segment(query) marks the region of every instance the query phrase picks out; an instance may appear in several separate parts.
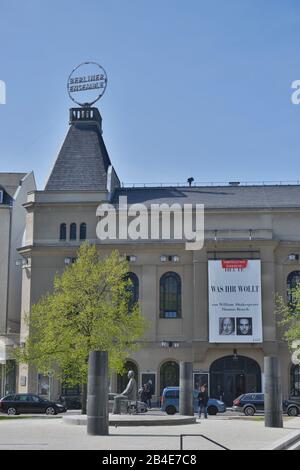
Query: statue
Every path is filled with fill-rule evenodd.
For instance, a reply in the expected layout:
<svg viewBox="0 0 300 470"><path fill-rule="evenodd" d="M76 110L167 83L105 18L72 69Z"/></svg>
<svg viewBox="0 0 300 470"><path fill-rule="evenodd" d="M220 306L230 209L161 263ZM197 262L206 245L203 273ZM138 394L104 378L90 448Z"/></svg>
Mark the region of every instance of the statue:
<svg viewBox="0 0 300 470"><path fill-rule="evenodd" d="M129 381L125 389L121 394L121 395L126 396L129 400L134 401L137 399L137 390L136 381L134 377L134 373L131 369L128 373L128 375Z"/></svg>
<svg viewBox="0 0 300 470"><path fill-rule="evenodd" d="M130 401L136 401L137 399L137 390L136 381L134 377L134 373L132 370L128 371L128 377L129 381L124 391L119 395L115 396L114 400L113 413L114 414L121 414L121 402L125 400L127 404L129 400Z"/></svg>

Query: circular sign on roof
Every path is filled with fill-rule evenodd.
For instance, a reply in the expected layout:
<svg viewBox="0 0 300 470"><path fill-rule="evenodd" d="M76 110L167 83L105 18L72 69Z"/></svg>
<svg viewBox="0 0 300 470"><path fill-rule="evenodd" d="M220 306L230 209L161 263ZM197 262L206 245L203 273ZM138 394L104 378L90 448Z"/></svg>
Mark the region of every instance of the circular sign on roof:
<svg viewBox="0 0 300 470"><path fill-rule="evenodd" d="M73 69L68 79L67 87L69 96L74 102L81 106L91 106L103 96L107 85L107 76L103 67L95 62L84 62Z"/></svg>

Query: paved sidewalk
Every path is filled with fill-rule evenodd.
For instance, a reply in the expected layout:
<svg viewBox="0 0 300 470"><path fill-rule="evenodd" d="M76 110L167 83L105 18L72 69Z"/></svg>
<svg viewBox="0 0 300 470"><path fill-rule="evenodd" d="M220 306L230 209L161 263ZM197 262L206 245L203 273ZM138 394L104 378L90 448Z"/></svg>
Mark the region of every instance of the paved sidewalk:
<svg viewBox="0 0 300 470"><path fill-rule="evenodd" d="M47 450L66 449L112 450L116 449L178 450L180 445L179 434L203 434L231 449L262 449L267 448L280 439L300 429L300 417L284 419L284 429L264 428L264 422L260 420L223 420L210 417L206 420L197 420L197 424L167 427L160 426L152 427L124 427L118 428L110 427L110 436L88 436L85 426L67 425L60 419L39 420L35 419L12 419L0 421L0 450L5 449L42 449ZM184 437L184 450L218 449L215 445L198 437Z"/></svg>

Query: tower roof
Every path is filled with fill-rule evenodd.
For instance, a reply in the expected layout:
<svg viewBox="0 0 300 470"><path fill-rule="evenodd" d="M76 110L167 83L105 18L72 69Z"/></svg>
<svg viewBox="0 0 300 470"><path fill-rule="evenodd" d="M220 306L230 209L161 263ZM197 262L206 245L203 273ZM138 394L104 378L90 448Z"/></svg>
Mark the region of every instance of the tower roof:
<svg viewBox="0 0 300 470"><path fill-rule="evenodd" d="M108 169L111 164L102 136L101 124L102 120L98 108L70 108L70 127L66 137L57 158L45 188L45 190L56 191L65 190L76 191L80 190L99 191L103 191L107 189L107 175Z"/></svg>

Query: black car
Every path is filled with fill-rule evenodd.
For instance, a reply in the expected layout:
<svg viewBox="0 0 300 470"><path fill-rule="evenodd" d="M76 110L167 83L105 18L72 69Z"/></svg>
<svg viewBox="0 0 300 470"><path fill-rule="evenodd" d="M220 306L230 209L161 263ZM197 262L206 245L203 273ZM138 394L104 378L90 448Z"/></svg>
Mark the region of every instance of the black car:
<svg viewBox="0 0 300 470"><path fill-rule="evenodd" d="M55 415L66 411L65 406L48 400L33 394L12 394L1 398L0 403L0 412L6 413L9 415L16 415L22 413L28 413L32 414L37 413L44 413L48 415Z"/></svg>
<svg viewBox="0 0 300 470"><path fill-rule="evenodd" d="M58 399L58 403L62 404L67 410L78 410L82 408L82 406L81 397L78 395L60 395Z"/></svg>
<svg viewBox="0 0 300 470"><path fill-rule="evenodd" d="M264 412L264 393L249 393L241 395L233 401L233 405L232 410L237 411L243 412L247 416L252 416L258 412ZM295 402L290 400L283 400L283 411L287 413L290 416L298 416L300 413L300 403Z"/></svg>

